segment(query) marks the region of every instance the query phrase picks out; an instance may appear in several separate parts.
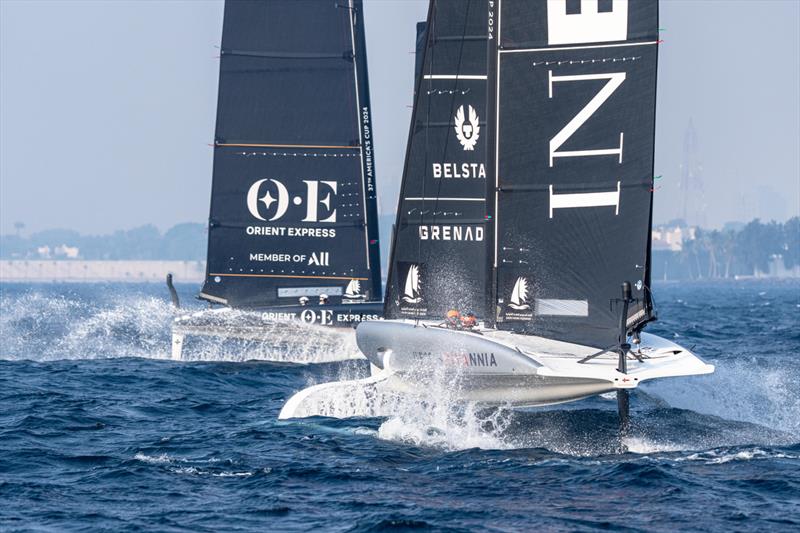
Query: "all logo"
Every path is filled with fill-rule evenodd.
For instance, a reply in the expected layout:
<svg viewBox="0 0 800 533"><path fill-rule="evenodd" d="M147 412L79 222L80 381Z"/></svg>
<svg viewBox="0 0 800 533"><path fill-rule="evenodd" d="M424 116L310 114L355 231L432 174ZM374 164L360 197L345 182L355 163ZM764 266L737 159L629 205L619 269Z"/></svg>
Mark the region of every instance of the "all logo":
<svg viewBox="0 0 800 533"><path fill-rule="evenodd" d="M305 216L301 222L315 222L336 223L336 209L332 206L333 198L337 193L338 184L334 181L302 180L306 186L305 197L298 195L291 197L285 185L279 180L266 178L258 180L252 184L247 193L246 198L247 207L251 215L255 218L262 221L276 221L282 218L288 211L291 203L295 206L305 205Z"/></svg>
<svg viewBox="0 0 800 533"><path fill-rule="evenodd" d="M530 306L528 303L528 280L524 277L520 276L517 279L513 287L508 306L513 309L518 311L529 310Z"/></svg>
<svg viewBox="0 0 800 533"><path fill-rule="evenodd" d="M455 117L455 130L457 138L465 151L473 151L479 138L480 129L479 122L479 118L476 111L471 105L466 107L469 120L467 123L467 118L463 104L457 111Z"/></svg>
<svg viewBox="0 0 800 533"><path fill-rule="evenodd" d="M420 292L419 266L412 263L409 267L404 286L402 300L407 303L412 304L418 304L423 301Z"/></svg>
<svg viewBox="0 0 800 533"><path fill-rule="evenodd" d="M324 266L330 266L330 252L313 252L309 258L307 265Z"/></svg>

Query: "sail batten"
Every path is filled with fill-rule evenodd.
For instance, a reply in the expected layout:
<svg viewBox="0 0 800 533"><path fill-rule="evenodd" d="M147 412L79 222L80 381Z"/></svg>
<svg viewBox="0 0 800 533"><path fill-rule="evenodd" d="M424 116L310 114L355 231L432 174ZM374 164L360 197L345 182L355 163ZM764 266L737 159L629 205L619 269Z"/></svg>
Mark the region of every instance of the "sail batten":
<svg viewBox="0 0 800 533"><path fill-rule="evenodd" d="M339 60L352 61L353 57L350 50L345 51L340 54L332 53L302 53L280 52L249 50L228 50L222 49L221 55L252 57L258 57L276 59L334 59Z"/></svg>
<svg viewBox="0 0 800 533"><path fill-rule="evenodd" d="M361 0L337 3L326 0L239 0L225 2L210 217L207 275L200 297L235 307L259 307L294 304L299 296L318 294L323 288L333 304L343 297L381 300L373 144ZM356 279L360 284L358 294L344 290Z"/></svg>
<svg viewBox="0 0 800 533"><path fill-rule="evenodd" d="M360 150L362 146L358 145L314 145L292 144L282 144L278 143L274 144L254 143L247 143L243 141L235 141L231 142L219 142L215 143L215 146L222 147L252 147L275 148L317 149L323 150L334 149L353 149Z"/></svg>

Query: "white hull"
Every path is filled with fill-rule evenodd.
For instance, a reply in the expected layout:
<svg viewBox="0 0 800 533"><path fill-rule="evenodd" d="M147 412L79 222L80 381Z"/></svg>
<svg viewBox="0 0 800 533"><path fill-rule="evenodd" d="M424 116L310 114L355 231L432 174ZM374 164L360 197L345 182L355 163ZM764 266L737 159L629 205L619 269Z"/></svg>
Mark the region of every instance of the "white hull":
<svg viewBox="0 0 800 533"><path fill-rule="evenodd" d="M654 335L642 334L642 341L637 353L642 360L629 355L626 374L617 371L618 355L612 352L603 354L584 363L578 363L583 358L598 351L594 348L491 329L458 330L439 327L436 323L391 320L361 323L357 330L357 342L361 351L380 372L381 379L369 385L384 394L417 394L424 396L426 389L435 380L448 382L454 399L486 405L505 405L513 407L528 407L568 402L621 389L633 389L646 380L713 373L714 367L705 363L683 347ZM281 413L282 418L314 415L314 404L320 404L334 392L336 383L309 388L292 398ZM347 382L347 387L352 388L354 382Z"/></svg>
<svg viewBox="0 0 800 533"><path fill-rule="evenodd" d="M185 349L187 342L209 342L214 346L228 341L243 342L243 349L235 353L235 360L254 359L272 361L304 363L320 363L347 359L362 358L354 342L354 323L341 320L342 314L316 307L298 309L293 308L258 311L246 311L227 308L209 309L178 316L173 321L171 331L172 335L171 354L173 360L196 359L219 359L216 353L207 354L202 351L198 354ZM355 322L375 316L348 313L344 315Z"/></svg>

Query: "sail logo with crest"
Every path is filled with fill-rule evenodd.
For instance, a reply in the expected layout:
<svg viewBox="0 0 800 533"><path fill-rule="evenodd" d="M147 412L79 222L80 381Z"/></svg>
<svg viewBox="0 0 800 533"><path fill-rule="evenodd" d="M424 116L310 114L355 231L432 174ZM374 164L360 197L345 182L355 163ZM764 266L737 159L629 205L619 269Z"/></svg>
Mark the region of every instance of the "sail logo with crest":
<svg viewBox="0 0 800 533"><path fill-rule="evenodd" d="M530 309L530 305L527 303L528 299L528 280L524 277L520 276L517 279L513 287L509 305L512 309L520 311Z"/></svg>
<svg viewBox="0 0 800 533"><path fill-rule="evenodd" d="M367 296L361 292L361 285L359 280L355 279L351 279L346 288L344 294L344 298L350 300L354 300L363 299Z"/></svg>
<svg viewBox="0 0 800 533"><path fill-rule="evenodd" d="M467 106L467 110L469 121L468 123L463 104L457 111L455 117L455 130L457 138L465 151L473 151L479 138L480 129L479 122L479 118L475 109L470 105Z"/></svg>
<svg viewBox="0 0 800 533"><path fill-rule="evenodd" d="M405 303L416 304L420 303L422 299L419 288L419 266L415 264L409 265L409 267L405 282L402 299Z"/></svg>

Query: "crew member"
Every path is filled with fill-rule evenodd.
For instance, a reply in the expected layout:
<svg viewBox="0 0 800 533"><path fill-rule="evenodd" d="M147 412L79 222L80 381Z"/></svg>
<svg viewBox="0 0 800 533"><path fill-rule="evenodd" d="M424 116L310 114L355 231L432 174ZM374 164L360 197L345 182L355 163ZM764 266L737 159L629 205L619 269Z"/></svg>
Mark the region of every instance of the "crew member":
<svg viewBox="0 0 800 533"><path fill-rule="evenodd" d="M329 298L327 294L320 294L319 297L319 305L324 305L328 304L328 298Z"/></svg>
<svg viewBox="0 0 800 533"><path fill-rule="evenodd" d="M307 306L309 301L309 298L305 296L303 296L299 298L299 302L301 306Z"/></svg>
<svg viewBox="0 0 800 533"><path fill-rule="evenodd" d="M456 309L452 309L447 312L445 324L447 328L460 329L461 327L461 315Z"/></svg>
<svg viewBox="0 0 800 533"><path fill-rule="evenodd" d="M477 319L475 314L470 311L461 317L461 324L462 328L467 329L471 329L477 326Z"/></svg>

